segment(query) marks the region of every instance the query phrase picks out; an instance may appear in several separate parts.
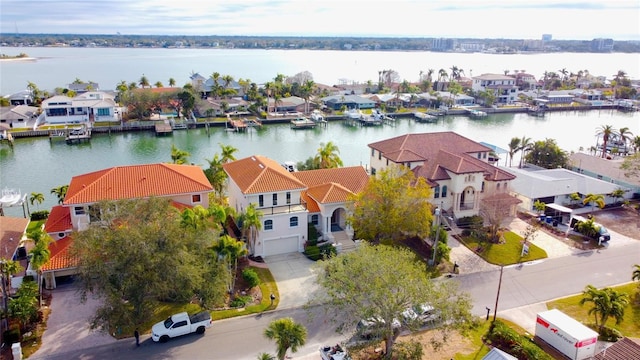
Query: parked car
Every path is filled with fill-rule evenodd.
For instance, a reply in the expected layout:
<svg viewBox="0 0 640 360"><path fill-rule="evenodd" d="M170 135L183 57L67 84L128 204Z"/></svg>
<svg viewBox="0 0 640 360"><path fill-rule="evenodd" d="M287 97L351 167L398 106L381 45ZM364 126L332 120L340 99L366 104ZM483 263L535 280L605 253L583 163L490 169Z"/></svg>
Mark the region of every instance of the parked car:
<svg viewBox="0 0 640 360"><path fill-rule="evenodd" d="M419 320L422 325L428 324L434 322L439 319L439 315L437 311L434 307L428 304L422 304L407 309L402 313L403 319L406 323L410 323Z"/></svg>
<svg viewBox="0 0 640 360"><path fill-rule="evenodd" d="M381 328L386 324L385 320L375 317L367 319L363 319L359 321L356 327L356 330L360 337L369 339L370 338L378 337L379 336ZM399 331L402 325L400 321L396 319L393 319L392 326L395 331Z"/></svg>
<svg viewBox="0 0 640 360"><path fill-rule="evenodd" d="M319 349L321 356L321 360L349 360L351 359L347 353L345 349L338 344L334 346L323 346Z"/></svg>
<svg viewBox="0 0 640 360"><path fill-rule="evenodd" d="M570 227L574 229L574 230L601 242L608 242L611 238L610 234L606 228L602 225L596 222L593 222L593 232L585 233L581 232L580 224L584 222L592 221L592 219L586 219L583 217L577 215L572 217L570 224Z"/></svg>
<svg viewBox="0 0 640 360"><path fill-rule="evenodd" d="M192 333L203 334L207 328L212 326L211 314L207 311L203 311L190 316L185 312L172 315L163 321L155 324L152 328L152 340L155 342L165 342L172 338Z"/></svg>

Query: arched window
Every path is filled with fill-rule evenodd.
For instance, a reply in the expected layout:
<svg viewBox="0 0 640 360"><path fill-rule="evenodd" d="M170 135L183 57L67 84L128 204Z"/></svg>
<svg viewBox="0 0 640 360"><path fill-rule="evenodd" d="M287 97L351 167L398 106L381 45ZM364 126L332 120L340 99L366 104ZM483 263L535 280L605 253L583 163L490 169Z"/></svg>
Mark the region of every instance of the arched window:
<svg viewBox="0 0 640 360"><path fill-rule="evenodd" d="M296 216L290 218L290 227L297 227L298 225L298 217Z"/></svg>
<svg viewBox="0 0 640 360"><path fill-rule="evenodd" d="M497 184L497 190L500 191L500 185L502 184L498 183Z"/></svg>
<svg viewBox="0 0 640 360"><path fill-rule="evenodd" d="M265 220L264 223L264 230L272 230L273 228L273 220Z"/></svg>
<svg viewBox="0 0 640 360"><path fill-rule="evenodd" d="M439 198L440 196L440 186L436 186L434 190L434 198Z"/></svg>
<svg viewBox="0 0 640 360"><path fill-rule="evenodd" d="M445 184L442 188L441 198L442 197L444 198L447 197L447 190L448 190L446 185Z"/></svg>

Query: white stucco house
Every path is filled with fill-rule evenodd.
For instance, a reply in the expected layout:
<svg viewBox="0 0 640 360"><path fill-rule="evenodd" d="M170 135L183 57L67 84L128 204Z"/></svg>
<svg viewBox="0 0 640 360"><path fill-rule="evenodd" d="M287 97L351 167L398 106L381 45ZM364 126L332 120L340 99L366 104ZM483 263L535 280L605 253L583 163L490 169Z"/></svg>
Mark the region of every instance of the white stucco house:
<svg viewBox="0 0 640 360"><path fill-rule="evenodd" d="M483 75L472 77L472 90L475 92L479 92L487 90L492 90L495 95L497 103L506 104L511 104L517 100L518 88L516 84L516 80L513 76L498 74L481 74Z"/></svg>
<svg viewBox="0 0 640 360"><path fill-rule="evenodd" d="M116 103L113 95L105 92L89 91L77 96L73 98L61 95L57 95L43 101L41 106L45 122L49 124L87 124L97 122L101 122L120 121Z"/></svg>

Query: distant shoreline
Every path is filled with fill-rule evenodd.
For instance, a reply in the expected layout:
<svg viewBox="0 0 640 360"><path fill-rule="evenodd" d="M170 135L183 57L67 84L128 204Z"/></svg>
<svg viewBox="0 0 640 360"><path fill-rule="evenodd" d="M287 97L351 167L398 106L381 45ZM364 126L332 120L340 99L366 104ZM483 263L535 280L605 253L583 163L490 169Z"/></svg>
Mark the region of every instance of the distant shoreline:
<svg viewBox="0 0 640 360"><path fill-rule="evenodd" d="M3 57L5 58L0 58L1 63L2 62L21 61L35 61L38 59L34 57Z"/></svg>

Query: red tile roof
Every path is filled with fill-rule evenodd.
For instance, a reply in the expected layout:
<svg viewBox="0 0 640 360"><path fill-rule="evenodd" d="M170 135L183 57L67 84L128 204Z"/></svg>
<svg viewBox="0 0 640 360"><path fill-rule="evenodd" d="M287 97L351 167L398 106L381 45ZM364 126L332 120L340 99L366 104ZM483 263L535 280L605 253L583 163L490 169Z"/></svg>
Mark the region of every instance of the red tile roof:
<svg viewBox="0 0 640 360"><path fill-rule="evenodd" d="M354 166L350 167L346 167L329 169L321 169L295 172L292 174L310 188L319 185L331 183L339 184L353 193L358 193L364 189L369 180L369 176L363 166Z"/></svg>
<svg viewBox="0 0 640 360"><path fill-rule="evenodd" d="M369 147L381 152L386 159L399 163L424 161L424 164L413 169L416 176L422 176L433 186L437 185L434 181L451 179L447 171L457 174L476 172L483 172L486 179L491 181L512 180L515 176L469 154L481 152L490 152L492 149L453 132L437 132L434 133L409 134L369 144Z"/></svg>
<svg viewBox="0 0 640 360"><path fill-rule="evenodd" d="M228 175L239 187L243 194L252 194L290 190L304 190L307 186L275 161L260 155L248 157L222 165Z"/></svg>
<svg viewBox="0 0 640 360"><path fill-rule="evenodd" d="M312 198L308 195L306 191L302 191L304 192L301 192L301 200L306 203L306 207L308 212L311 213L316 213L321 211L317 201Z"/></svg>
<svg viewBox="0 0 640 360"><path fill-rule="evenodd" d="M626 337L624 337L612 345L607 348L606 351L600 352L599 354L595 355L593 359L598 360L621 360L640 359L640 345L632 340Z"/></svg>
<svg viewBox="0 0 640 360"><path fill-rule="evenodd" d="M64 207L59 205L52 207L52 208L44 227L45 232L50 233L57 233L64 232L72 230L72 224L71 220L70 211L68 207Z"/></svg>
<svg viewBox="0 0 640 360"><path fill-rule="evenodd" d="M114 200L143 198L155 196L169 196L205 192L211 192L213 189L201 168L197 166L159 163L155 164L124 166L110 168L73 177L70 184L63 205L94 203L103 200Z"/></svg>
<svg viewBox="0 0 640 360"><path fill-rule="evenodd" d="M42 271L52 271L65 269L72 268L77 266L77 258L71 255L69 251L71 245L74 240L69 236L68 236L61 239L51 243L49 246L50 254L50 258L48 262L42 267Z"/></svg>
<svg viewBox="0 0 640 360"><path fill-rule="evenodd" d="M324 184L312 187L307 190L307 195L312 198L316 201L321 204L336 203L342 203L347 201L349 195L351 195L354 193L339 184L333 183Z"/></svg>

